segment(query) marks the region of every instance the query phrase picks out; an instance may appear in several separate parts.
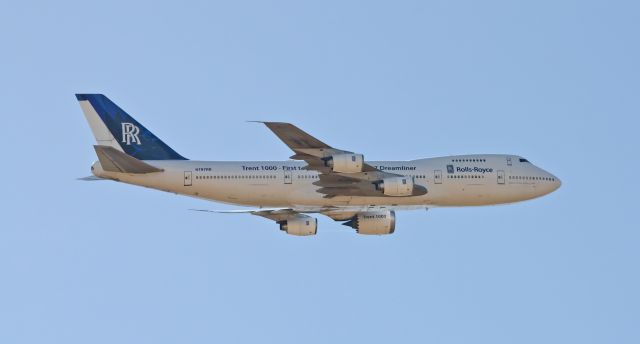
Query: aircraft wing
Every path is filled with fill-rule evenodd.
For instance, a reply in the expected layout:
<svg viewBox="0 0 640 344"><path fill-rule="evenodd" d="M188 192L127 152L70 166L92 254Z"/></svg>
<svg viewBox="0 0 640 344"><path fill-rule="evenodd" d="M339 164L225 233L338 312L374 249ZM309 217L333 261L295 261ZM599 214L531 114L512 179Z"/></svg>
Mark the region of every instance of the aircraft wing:
<svg viewBox="0 0 640 344"><path fill-rule="evenodd" d="M273 209L258 209L224 210L217 210L195 209L189 209L194 211L214 213L239 214L250 214L260 216L278 222L285 221L290 218L295 217L301 213L293 209L287 208L275 208Z"/></svg>
<svg viewBox="0 0 640 344"><path fill-rule="evenodd" d="M259 122L264 124L295 153L290 159L306 161L307 165L304 169L317 171L320 179L312 184L319 186L318 192L324 194L325 198L340 196L360 196L381 197L390 196L379 187L380 183L386 179L395 178L405 176L382 171L367 163L362 155L348 151L334 148L314 137L292 124L280 122ZM409 193L401 196L414 196L426 194L427 190L423 186L413 185ZM337 164L336 160L340 160L342 170L336 168Z"/></svg>
<svg viewBox="0 0 640 344"><path fill-rule="evenodd" d="M290 148L297 154L289 158L296 160L304 160L309 164L307 169L311 170L315 170L322 173L328 173L332 171L326 164L326 158L338 154L347 154L352 152L333 148L295 126L289 123L277 122L260 122L267 126L272 131ZM379 170L365 163L364 162L362 170L371 172Z"/></svg>
<svg viewBox="0 0 640 344"><path fill-rule="evenodd" d="M299 215L310 214L322 214L334 220L339 221L350 218L355 214L362 212L380 211L389 210L415 210L424 209L428 211L429 207L422 205L404 205L400 206L342 206L338 207L328 206L304 206L300 207L296 206L292 208L264 208L242 209L221 210L201 209L188 209L192 211L221 214L248 214L255 215L267 218L277 222Z"/></svg>

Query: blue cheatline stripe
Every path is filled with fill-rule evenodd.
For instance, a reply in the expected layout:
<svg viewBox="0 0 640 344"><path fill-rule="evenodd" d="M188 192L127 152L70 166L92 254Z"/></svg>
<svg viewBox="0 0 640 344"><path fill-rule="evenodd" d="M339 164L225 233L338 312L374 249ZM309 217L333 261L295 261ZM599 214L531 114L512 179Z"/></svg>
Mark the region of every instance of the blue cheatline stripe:
<svg viewBox="0 0 640 344"><path fill-rule="evenodd" d="M76 94L77 101L89 101L107 127L126 153L140 160L187 160L163 142L146 128L105 96L101 94Z"/></svg>

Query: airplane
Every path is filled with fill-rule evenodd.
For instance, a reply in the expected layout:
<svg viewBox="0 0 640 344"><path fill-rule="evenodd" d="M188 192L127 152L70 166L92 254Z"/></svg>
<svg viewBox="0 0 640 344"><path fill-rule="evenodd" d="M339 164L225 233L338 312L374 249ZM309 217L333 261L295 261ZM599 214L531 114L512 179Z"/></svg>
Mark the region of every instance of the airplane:
<svg viewBox="0 0 640 344"><path fill-rule="evenodd" d="M225 211L205 210L198 211L246 213L263 217L276 222L280 230L290 235L305 236L317 234L317 219L308 214L321 214L355 229L357 233L365 235L382 235L394 233L396 225L396 211L402 210L506 204L537 198L557 190L561 185L560 179L520 156L500 154L457 155L402 161L367 161L363 154L335 148L310 135L292 124L279 122L261 122L292 150L293 154L288 161L208 161L190 160L176 152L105 96L101 94L75 94L96 140L94 147L98 159L91 167L93 176L81 178L87 180L111 180L222 203L254 207L255 209Z"/></svg>

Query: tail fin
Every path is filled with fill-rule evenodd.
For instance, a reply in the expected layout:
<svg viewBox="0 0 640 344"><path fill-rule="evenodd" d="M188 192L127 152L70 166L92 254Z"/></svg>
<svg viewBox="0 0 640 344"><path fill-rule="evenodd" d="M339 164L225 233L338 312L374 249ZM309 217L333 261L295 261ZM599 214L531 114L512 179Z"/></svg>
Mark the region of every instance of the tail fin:
<svg viewBox="0 0 640 344"><path fill-rule="evenodd" d="M75 94L91 128L98 144L104 146L110 146L140 160L187 160L176 152L105 96L101 94Z"/></svg>

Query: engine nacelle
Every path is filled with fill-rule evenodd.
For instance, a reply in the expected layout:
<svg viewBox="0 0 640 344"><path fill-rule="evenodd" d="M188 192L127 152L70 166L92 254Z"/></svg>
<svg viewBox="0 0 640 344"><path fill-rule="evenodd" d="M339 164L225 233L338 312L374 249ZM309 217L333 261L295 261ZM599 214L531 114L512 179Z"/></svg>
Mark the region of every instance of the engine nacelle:
<svg viewBox="0 0 640 344"><path fill-rule="evenodd" d="M355 173L362 172L364 163L364 158L362 154L354 154L351 153L347 154L340 154L334 155L326 159L326 165L331 168L334 172L343 173Z"/></svg>
<svg viewBox="0 0 640 344"><path fill-rule="evenodd" d="M302 236L317 235L317 219L309 216L303 215L298 215L287 220L278 222L280 225L280 230L284 231L290 235Z"/></svg>
<svg viewBox="0 0 640 344"><path fill-rule="evenodd" d="M381 181L376 183L376 189L381 190L385 195L390 196L411 196L413 193L414 185L414 181L412 177L401 176L403 177L396 177L386 178Z"/></svg>
<svg viewBox="0 0 640 344"><path fill-rule="evenodd" d="M379 235L392 234L395 229L395 211L373 211L371 212L367 212L359 213L350 220L344 223L343 225L355 228L357 233L364 235Z"/></svg>

